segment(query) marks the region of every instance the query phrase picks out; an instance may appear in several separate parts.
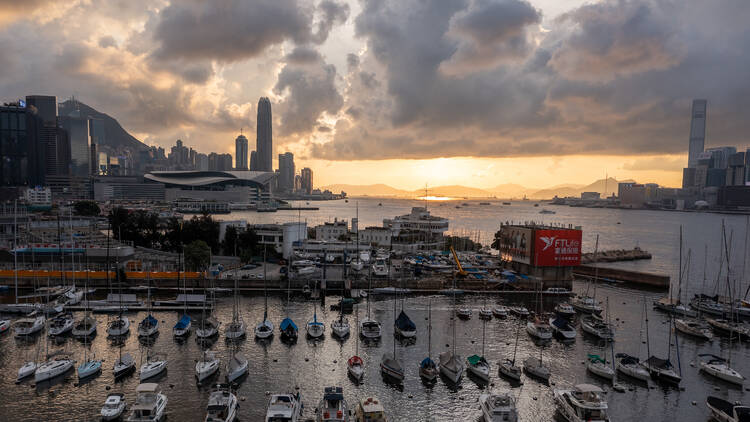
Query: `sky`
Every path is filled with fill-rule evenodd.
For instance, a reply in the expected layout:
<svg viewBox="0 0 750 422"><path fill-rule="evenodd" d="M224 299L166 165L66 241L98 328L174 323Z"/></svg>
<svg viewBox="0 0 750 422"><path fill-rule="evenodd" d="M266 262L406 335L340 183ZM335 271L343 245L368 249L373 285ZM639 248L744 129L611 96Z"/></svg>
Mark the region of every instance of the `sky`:
<svg viewBox="0 0 750 422"><path fill-rule="evenodd" d="M744 151L750 127L750 84L747 77L750 66L750 4L745 0L599 0L453 0L449 1L355 0L184 0L172 2L161 0L0 0L0 100L9 101L32 94L57 95L61 101L72 96L116 118L127 130L147 144L169 148L179 138L200 152L234 152L234 139L242 129L254 146L258 97L269 96L273 105L274 154L293 151L297 167L313 167L316 185L385 183L403 190L449 184L488 188L507 183L539 188L564 183L584 184L608 176L679 187L686 156L691 99L706 98L709 104L706 147L733 145Z"/></svg>

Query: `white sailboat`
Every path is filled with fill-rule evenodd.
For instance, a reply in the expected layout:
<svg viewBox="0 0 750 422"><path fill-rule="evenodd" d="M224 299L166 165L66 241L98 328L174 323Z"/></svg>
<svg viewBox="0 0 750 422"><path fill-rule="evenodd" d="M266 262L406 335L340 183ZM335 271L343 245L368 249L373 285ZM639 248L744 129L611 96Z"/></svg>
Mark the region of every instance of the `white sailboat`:
<svg viewBox="0 0 750 422"><path fill-rule="evenodd" d="M66 334L72 330L75 322L73 317L71 313L66 313L57 316L51 319L49 325L48 331L48 335L52 337L62 336Z"/></svg>
<svg viewBox="0 0 750 422"><path fill-rule="evenodd" d="M359 355L358 349L359 337L355 338L355 354L347 360L347 370L349 375L358 383L362 381L364 374L364 363L362 359ZM355 310L355 323L358 323L358 316L359 312L357 307Z"/></svg>
<svg viewBox="0 0 750 422"><path fill-rule="evenodd" d="M371 277L369 278L369 282L367 300L367 314L366 318L359 323L359 331L361 336L366 339L376 340L381 338L381 324L375 319L371 318L370 309L370 294L372 283Z"/></svg>
<svg viewBox="0 0 750 422"><path fill-rule="evenodd" d="M362 271L364 267L364 263L360 257L359 246L359 229L357 229L356 238L356 252L355 256L351 260L350 265L352 269L356 272ZM357 221L358 219L358 203L357 201L356 210Z"/></svg>
<svg viewBox="0 0 750 422"><path fill-rule="evenodd" d="M35 382L38 383L45 381L66 373L73 368L75 361L69 358L69 353L63 352L57 352L47 355L47 360L38 366L34 374Z"/></svg>
<svg viewBox="0 0 750 422"><path fill-rule="evenodd" d="M243 338L246 336L246 328L245 323L239 313L238 283L236 276L235 280L233 300L232 321L226 326L225 335L227 340L235 340Z"/></svg>
<svg viewBox="0 0 750 422"><path fill-rule="evenodd" d="M168 362L165 354L161 353L152 353L147 353L147 361L141 366L139 376L141 382L148 379L158 375L165 371L167 368Z"/></svg>
<svg viewBox="0 0 750 422"><path fill-rule="evenodd" d="M331 327L333 335L339 339L343 339L350 335L350 326L347 318L344 317L344 308L343 304L344 298L344 285L342 281L341 298L339 305L339 318L335 320L331 323Z"/></svg>
<svg viewBox="0 0 750 422"><path fill-rule="evenodd" d="M455 331L456 327L455 319L457 318L455 302L455 293L453 296L453 307L454 317L452 320L452 332L453 338L451 351L442 352L439 356L439 372L454 384L457 384L463 376L464 366L459 356L455 355L456 337ZM455 286L455 280L454 282L454 288Z"/></svg>
<svg viewBox="0 0 750 422"><path fill-rule="evenodd" d="M232 345L231 350L230 358L227 363L226 372L226 378L228 383L233 383L248 373L248 360L240 353L238 353L236 345Z"/></svg>
<svg viewBox="0 0 750 422"><path fill-rule="evenodd" d="M84 357L83 362L77 367L79 380L91 377L101 372L102 364L102 359L96 359L93 353L90 358L88 354L88 340L91 335L91 331L84 329L82 331L83 336L79 336L84 340ZM88 317L88 300L85 299L84 317L82 321L85 327ZM87 279L84 292L86 294L88 290L88 264L87 266ZM96 327L95 320L94 321L94 325L89 323L89 327L93 325L94 331Z"/></svg>
<svg viewBox="0 0 750 422"><path fill-rule="evenodd" d="M317 319L317 311L315 303L314 306L314 313L313 318L308 321L306 325L307 336L313 339L317 339L322 338L325 332L325 324Z"/></svg>
<svg viewBox="0 0 750 422"><path fill-rule="evenodd" d="M84 303L84 315L82 319L75 324L72 330L72 335L77 338L86 340L92 337L96 334L97 326L97 320L90 315L89 303L87 295L88 295L88 280L89 276L88 263L88 256L86 256L86 280L84 288L84 295L83 299Z"/></svg>
<svg viewBox="0 0 750 422"><path fill-rule="evenodd" d="M743 385L745 378L740 373L729 366L730 364L728 360L712 354L699 354L699 357L708 358L699 362L700 370L707 374L736 385Z"/></svg>
<svg viewBox="0 0 750 422"><path fill-rule="evenodd" d="M151 307L152 306L150 294L151 288L149 278L148 282L147 297L147 304L148 314L138 325L138 336L142 338L147 338L155 336L158 332L159 322L156 318L152 316Z"/></svg>
<svg viewBox="0 0 750 422"><path fill-rule="evenodd" d="M598 280L598 268L595 264L595 275L593 281L589 280L585 295L580 295L571 301L570 305L577 311L584 314L601 314L602 309L596 301L596 284ZM597 261L599 236L597 233L594 256L594 262ZM593 283L593 295L589 297L589 290Z"/></svg>
<svg viewBox="0 0 750 422"><path fill-rule="evenodd" d="M393 343L393 354L384 353L381 360L380 366L383 377L388 379L397 383L402 383L405 377L403 367L396 354L396 337L394 334ZM394 331L396 324L396 301L396 296L394 295L393 305Z"/></svg>
<svg viewBox="0 0 750 422"><path fill-rule="evenodd" d="M38 316L27 318L22 318L16 321L14 325L15 337L25 337L33 335L41 332L44 327L46 323L46 319L44 315L36 315Z"/></svg>
<svg viewBox="0 0 750 422"><path fill-rule="evenodd" d="M482 355L473 355L466 358L466 365L468 373L476 377L480 380L485 383L489 382L490 374L490 364L485 358L486 325L486 319L482 319L483 332L482 347Z"/></svg>
<svg viewBox="0 0 750 422"><path fill-rule="evenodd" d="M263 276L264 294L264 318L261 322L256 325L255 330L255 337L259 339L267 339L271 338L274 334L274 327L272 322L268 320L268 303L266 279L266 268L267 264L266 257L266 249L264 245L264 257L263 270L264 272Z"/></svg>
<svg viewBox="0 0 750 422"><path fill-rule="evenodd" d="M519 338L520 324L516 323L516 337L512 359L507 358L499 364L498 371L499 375L504 377L512 381L516 382L520 382L521 378L521 368L515 365Z"/></svg>
<svg viewBox="0 0 750 422"><path fill-rule="evenodd" d="M187 313L187 295L186 278L183 281L183 313L173 328L173 336L177 339L183 339L190 335L191 331L192 319ZM178 254L177 279L177 283L179 286L180 276L180 272L182 263L182 252Z"/></svg>
<svg viewBox="0 0 750 422"><path fill-rule="evenodd" d="M219 370L220 366L220 360L213 351L207 350L202 353L201 358L196 364L195 369L196 378L199 384L200 383L207 378L215 374Z"/></svg>
<svg viewBox="0 0 750 422"><path fill-rule="evenodd" d="M420 363L419 372L420 378L427 383L431 383L436 381L438 374L438 369L436 363L431 358L431 326L432 328L431 319L431 299L428 302L428 354Z"/></svg>

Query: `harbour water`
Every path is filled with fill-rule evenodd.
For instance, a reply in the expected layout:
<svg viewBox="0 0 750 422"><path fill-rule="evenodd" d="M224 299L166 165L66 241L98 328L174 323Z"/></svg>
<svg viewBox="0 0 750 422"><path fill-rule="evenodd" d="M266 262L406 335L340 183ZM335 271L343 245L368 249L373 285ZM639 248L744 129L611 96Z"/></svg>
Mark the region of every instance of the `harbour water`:
<svg viewBox="0 0 750 422"><path fill-rule="evenodd" d="M398 344L397 354L405 369L406 379L401 389L382 382L378 365L383 353L393 351L393 297L372 298L371 312L383 325L383 338L378 344L359 344L366 367L364 384L356 386L347 378L345 362L355 351L355 337L340 342L330 336L330 323L339 315L327 309L338 298L329 296L324 310L318 305L318 316L327 323L324 341L310 342L302 336L292 347L280 342L277 326L288 313L304 333L304 323L312 317L314 303L295 296L288 305L285 297L269 297L269 318L276 327L276 336L267 344L252 339L252 329L263 317L263 296L242 296L241 311L250 335L239 347L250 362L250 376L239 386L241 420L262 421L269 392L292 391L298 387L305 405L305 417L312 417L325 385L341 385L350 406L371 394L381 399L393 421L475 421L479 419L478 397L483 389L512 391L517 398L520 415L524 421L549 421L554 417L553 389L585 382L601 385L605 389L613 420L684 421L706 421L709 415L704 403L707 395L746 401L743 390L699 373L695 364L699 353L731 354L732 366L744 375L750 375L749 347L717 339L712 342L697 342L688 338L671 336L673 364L681 367L683 379L680 390L649 382L649 386L620 379L628 389L623 393L612 391L605 382L587 374L583 363L587 353L609 353L608 348L580 332L574 344L564 344L554 340L542 348L542 357L551 366L553 385L545 386L525 377L523 386L513 387L497 375L497 362L512 355L516 329L520 325L517 363L541 351L524 330L524 322L514 317L486 322L486 357L492 366L491 386L481 387L466 376L455 390L442 381L431 387L424 386L418 378L418 364L427 354L427 304L432 301L433 329L432 358L452 345L452 298L443 296L407 296L402 304L419 329L415 344ZM713 214L533 206L533 202L514 202L510 207L492 199L490 206L467 200L428 204L432 213L451 219L452 232L480 230L483 242L489 241L501 221L534 221L578 225L584 229L584 250L593 250L595 235L600 234L600 249L642 247L653 254L653 260L611 264L669 274L676 281L679 227L684 226L685 252L691 251L689 291L697 292L703 283L703 251L708 248L707 280L704 291L712 293L716 286L722 218L726 221L728 237L732 233L732 281L744 290L748 282L742 271L746 217ZM107 315L95 315L99 322L99 334L89 348L104 361L102 375L78 386L75 374L53 384L33 385L33 380L15 384L16 370L39 349L42 356L45 338L41 336L33 342L17 340L9 333L0 338L0 408L3 420L95 420L107 393L122 391L133 404L137 375L115 384L111 369L119 350L105 337ZM168 354L169 371L158 381L169 398L169 421L202 421L208 397L208 386L197 386L193 370L201 352L194 335L181 345L172 338L171 329L179 316L176 312L157 312L161 333L152 348ZM609 302L611 317L618 327L614 351L646 358L644 300L648 309L651 354L666 358L669 339L668 317L651 309L651 302L662 295L610 286L598 286L597 299ZM315 203L321 210L298 214L311 225L337 217L351 219L359 202L360 227L381 224L383 218L406 213L422 201L368 198ZM456 320L456 350L462 357L481 352L482 322L477 316L482 303L522 304L535 310L532 297L467 295L456 300L474 310L474 317L468 321ZM245 219L250 223L297 221L298 212L282 211L275 213L233 213L220 218ZM135 325L145 317L145 312L127 314L134 324L122 350L134 355L138 367L145 352L135 333ZM71 338L50 346L52 350L66 350L83 360L83 344ZM231 319L231 298L221 298L215 314L225 326ZM228 350L222 335L212 347L223 360L219 381L224 379ZM551 311L558 298L545 298L544 310ZM554 215L538 214L542 207L557 211ZM358 306L360 318L366 313L365 301ZM575 288L579 293L588 287L576 281ZM347 316L354 328L354 315ZM679 361L674 351L679 346Z"/></svg>
<svg viewBox="0 0 750 422"><path fill-rule="evenodd" d="M606 382L586 373L583 362L587 353L611 354L607 347L579 332L575 342L567 345L554 340L544 346L542 357L551 367L553 385L545 386L524 376L522 386L514 388L497 375L497 362L512 355L516 329L520 325L517 359L519 363L529 356L538 356L540 349L525 332L524 322L512 316L505 320L494 319L486 323L486 357L492 365L491 385L484 388L465 376L456 390L440 380L432 387L423 386L418 376L418 364L427 354L427 304L431 301L433 318L432 349L433 358L452 345L452 298L444 296L409 296L402 303L419 328L416 342L408 345L397 343L397 354L405 369L406 379L402 388L396 388L382 381L378 367L382 354L393 350L393 298L385 297L371 300L371 312L384 326L382 341L375 344L360 343L359 352L366 364L365 382L358 387L347 378L345 361L355 352L355 337L342 342L331 337L330 324L339 314L318 307L318 315L326 324L326 338L318 342L306 340L302 334L295 345L290 346L279 341L278 324L288 313L301 328L312 317L314 302L294 297L287 307L285 296L269 298L269 317L276 327L276 336L267 344L252 339L252 327L262 319L263 296L246 296L241 300L241 314L248 325L249 336L239 347L250 360L250 375L239 387L241 420L262 421L268 392L293 391L298 386L304 400L306 417L311 417L326 385L341 385L351 406L360 398L372 395L380 397L393 421L476 421L480 415L477 400L483 389L512 391L517 398L520 414L524 421L550 421L555 413L551 390L585 382L601 385L607 393L613 420L686 421L706 421L708 415L704 402L708 394L743 400L743 390L700 374L692 364L699 353L731 351L733 366L744 374L750 373L749 352L745 344L729 346L727 342L700 343L680 336L676 345L680 350L679 362L672 346L672 361L682 369L684 391L650 382L650 387L621 378L628 391L621 393L612 391ZM115 384L111 369L119 349L110 343L105 334L107 315L95 315L99 322L99 333L90 346L97 357L105 360L102 375L79 386L74 373L52 385L44 383L34 386L32 380L15 385L15 374L24 359L34 353L45 337L40 337L34 342L20 341L7 334L0 341L0 407L4 420L28 420L32 410L35 420L94 420L108 392L124 392L129 403L133 403L137 375ZM194 368L201 351L194 335L179 345L170 334L178 315L173 312L158 312L161 334L152 348L168 354L169 364L166 375L157 379L169 399L169 420L188 421L202 420L208 397L207 386L198 387L194 375ZM650 304L656 295L604 286L597 289L598 300L609 301L613 321L618 325L614 351L646 357L645 328L642 313L644 299L649 303L650 353L666 357L668 333L667 317L652 310ZM457 303L474 309L474 317L469 321L456 320L456 350L462 357L481 352L482 322L476 316L485 299L490 307L496 303L521 304L514 299L492 296L467 295L456 299ZM145 353L136 336L134 324L123 348L134 356L138 367ZM66 349L80 361L83 357L83 344L68 338L62 344L52 344L51 350ZM231 298L224 298L217 309L217 316L225 324L231 320ZM222 335L212 347L225 363L229 354ZM557 299L547 298L543 308L550 311ZM128 314L133 322L140 321L146 313ZM366 314L366 301L358 305L360 318ZM524 305L533 310L532 298ZM354 327L354 315L348 315L350 323ZM218 379L224 379L223 367ZM338 299L328 297L328 304Z"/></svg>

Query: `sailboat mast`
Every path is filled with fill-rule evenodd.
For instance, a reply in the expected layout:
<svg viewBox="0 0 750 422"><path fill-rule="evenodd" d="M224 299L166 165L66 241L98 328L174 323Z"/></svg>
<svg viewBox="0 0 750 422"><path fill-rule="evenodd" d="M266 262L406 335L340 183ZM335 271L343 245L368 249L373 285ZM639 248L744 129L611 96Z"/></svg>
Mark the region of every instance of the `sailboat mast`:
<svg viewBox="0 0 750 422"><path fill-rule="evenodd" d="M681 290L682 279L683 271L682 263L683 251L683 228L680 224L679 237L679 257L678 261L679 265L678 270L678 299L679 301ZM672 290L671 285L669 290L670 298L670 307L672 304Z"/></svg>
<svg viewBox="0 0 750 422"><path fill-rule="evenodd" d="M643 298L644 316L645 318L646 334L647 354L650 359L650 356L651 358L650 349L649 326L647 309L646 304L645 295Z"/></svg>
<svg viewBox="0 0 750 422"><path fill-rule="evenodd" d="M429 299L428 304L428 357L431 357L431 326L432 328L431 321L431 299Z"/></svg>
<svg viewBox="0 0 750 422"><path fill-rule="evenodd" d="M596 239L595 247L594 260L595 274L593 282L594 287L593 292L593 298L597 297L596 296L596 289L598 278L598 264L597 266L598 254L599 234L597 234ZM587 296L588 294L588 287L587 289Z"/></svg>
<svg viewBox="0 0 750 422"><path fill-rule="evenodd" d="M15 303L18 304L18 269L17 264L18 244L18 240L17 209L17 200L14 200L14 239L13 243L14 251L14 271L15 293Z"/></svg>

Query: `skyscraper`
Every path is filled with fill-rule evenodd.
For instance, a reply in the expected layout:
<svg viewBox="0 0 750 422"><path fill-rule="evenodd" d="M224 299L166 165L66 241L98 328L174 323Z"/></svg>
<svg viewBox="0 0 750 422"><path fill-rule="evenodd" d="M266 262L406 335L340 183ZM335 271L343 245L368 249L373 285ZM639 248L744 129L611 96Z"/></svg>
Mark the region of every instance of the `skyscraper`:
<svg viewBox="0 0 750 422"><path fill-rule="evenodd" d="M257 168L253 169L257 171L273 172L272 163L272 122L271 105L270 100L266 97L261 97L258 103L257 124L257 136L256 140L257 162Z"/></svg>
<svg viewBox="0 0 750 422"><path fill-rule="evenodd" d="M70 156L68 138L62 129L59 128L58 119L58 104L55 96L35 95L26 96L26 103L28 108L34 108L38 120L40 120L40 126L38 136L38 147L41 152L44 161L43 168L44 178L48 175L56 176L59 175L68 175ZM42 185L43 181L38 182Z"/></svg>
<svg viewBox="0 0 750 422"><path fill-rule="evenodd" d="M309 168L306 167L301 170L301 190L307 194L311 194L313 189L313 171Z"/></svg>
<svg viewBox="0 0 750 422"><path fill-rule="evenodd" d="M692 105L691 122L689 144L688 168L693 168L697 165L698 155L704 151L707 108L707 100L703 99L694 99Z"/></svg>
<svg viewBox="0 0 750 422"><path fill-rule="evenodd" d="M62 126L67 132L70 144L71 176L87 177L91 174L90 165L91 151L90 147L89 122L87 116L82 116L80 110L75 110L68 115L62 118Z"/></svg>
<svg viewBox="0 0 750 422"><path fill-rule="evenodd" d="M287 151L286 153L278 155L279 165L278 185L279 191L290 193L294 190L294 183L295 167L293 154Z"/></svg>
<svg viewBox="0 0 750 422"><path fill-rule="evenodd" d="M236 148L235 155L235 170L248 170L248 140L242 133L236 138L235 143Z"/></svg>
<svg viewBox="0 0 750 422"><path fill-rule="evenodd" d="M251 151L250 156L250 165L249 169L252 171L258 171L257 152L255 151Z"/></svg>

